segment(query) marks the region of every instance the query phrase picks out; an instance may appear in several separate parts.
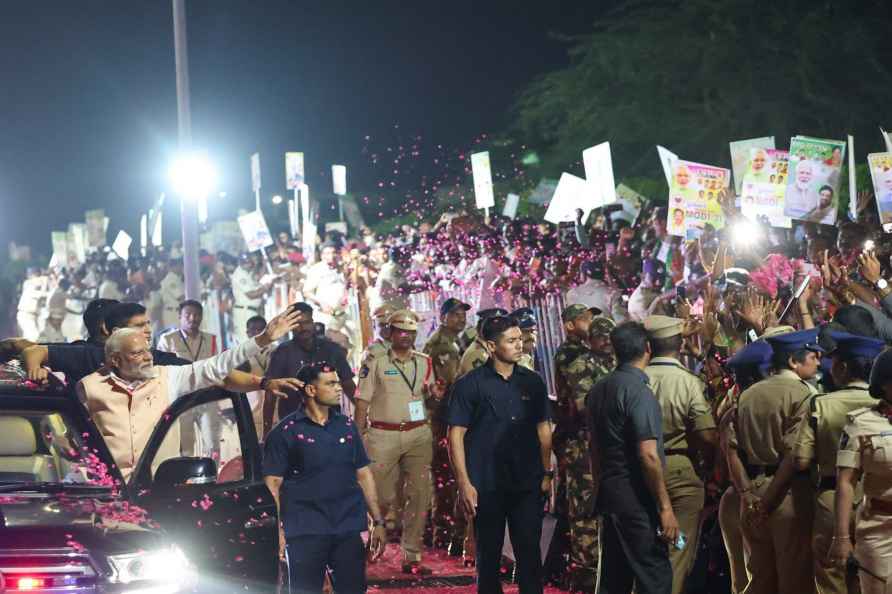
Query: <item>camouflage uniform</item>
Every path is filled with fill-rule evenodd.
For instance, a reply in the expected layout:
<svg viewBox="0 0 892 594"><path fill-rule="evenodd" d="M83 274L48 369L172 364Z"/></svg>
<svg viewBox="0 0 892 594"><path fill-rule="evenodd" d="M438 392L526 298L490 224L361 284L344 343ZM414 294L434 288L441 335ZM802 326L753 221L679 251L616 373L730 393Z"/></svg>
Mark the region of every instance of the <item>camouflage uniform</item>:
<svg viewBox="0 0 892 594"><path fill-rule="evenodd" d="M572 335L560 347L555 356L555 363L557 390L557 426L554 436L554 448L559 464L559 472L556 503L556 513L566 516L569 528L569 551L570 561L568 573L570 591L594 592L597 570L598 532L597 520L593 515L594 481L590 465L588 432L583 414L586 397L598 378L609 373L608 360L591 352L587 344Z"/></svg>
<svg viewBox="0 0 892 594"><path fill-rule="evenodd" d="M453 512L457 499L457 485L451 468L448 451L447 427L442 421L442 405L432 412L432 426L434 441L434 448L432 468L434 487L431 516L434 546L444 547L450 545L454 538L464 539L464 522L456 522L453 517ZM448 389L455 380L461 356L458 343L458 337L441 328L433 333L423 348L423 352L431 358L436 379ZM456 528L461 531L455 535Z"/></svg>

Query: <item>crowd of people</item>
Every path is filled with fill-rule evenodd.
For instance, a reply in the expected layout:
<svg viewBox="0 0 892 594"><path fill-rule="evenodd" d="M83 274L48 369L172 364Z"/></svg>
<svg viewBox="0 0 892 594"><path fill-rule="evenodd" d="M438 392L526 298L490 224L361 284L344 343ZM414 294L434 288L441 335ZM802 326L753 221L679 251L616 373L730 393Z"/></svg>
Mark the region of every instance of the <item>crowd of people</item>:
<svg viewBox="0 0 892 594"><path fill-rule="evenodd" d="M892 338L892 249L872 208L834 226L795 222L789 230L742 218L732 199L721 199L725 228L706 227L694 241L668 234L668 208L648 205L635 214L609 206L564 225L453 213L381 236L363 227L353 238L334 232L318 240L317 261L308 263L286 232L266 254L202 254L202 299L186 301L178 246L121 260L99 251L76 269L33 270L24 281L17 316L21 339L5 342L38 380L47 366L78 386L99 424L108 386L122 382L133 393L158 378L150 369L206 360L210 382L251 394L257 432L266 443L265 473L283 518L282 555L287 549L293 586L317 592L328 566L337 592L363 591L361 532L370 526L376 556L387 538L399 541L406 574L426 576L425 547L441 547L477 568L479 592L499 592L505 563L512 564L522 593L539 592L547 582L578 592L773 592L854 592L883 592L892 570L892 472L883 449L892 437L892 357L884 350ZM541 563L539 545L544 508L557 517L555 534ZM319 461L305 451L314 440L352 446ZM116 448L112 434L110 448L123 471L139 457L134 447ZM163 389L173 399L187 379L165 371ZM93 358L72 357L61 343L83 341ZM340 514L315 513L313 497L324 497ZM162 411L145 408L140 428L153 427ZM515 559L502 558L506 524ZM311 466L315 474L312 488L300 473ZM194 439L200 442L207 430L197 421Z"/></svg>

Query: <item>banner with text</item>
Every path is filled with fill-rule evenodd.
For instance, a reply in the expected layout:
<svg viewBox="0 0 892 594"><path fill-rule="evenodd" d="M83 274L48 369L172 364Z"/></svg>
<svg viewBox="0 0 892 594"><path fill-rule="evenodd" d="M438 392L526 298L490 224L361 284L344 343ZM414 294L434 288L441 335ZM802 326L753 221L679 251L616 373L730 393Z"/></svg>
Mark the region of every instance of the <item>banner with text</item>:
<svg viewBox="0 0 892 594"><path fill-rule="evenodd" d="M791 139L789 154L789 173L784 202L784 214L794 219L829 225L835 225L837 218L841 170L846 150L846 142L839 140L826 140L800 136Z"/></svg>
<svg viewBox="0 0 892 594"><path fill-rule="evenodd" d="M724 227L724 216L719 201L721 194L729 191L731 173L728 169L685 161L677 160L672 165L672 181L670 189L667 229L670 234L692 240L700 236L708 223L715 230Z"/></svg>
<svg viewBox="0 0 892 594"><path fill-rule="evenodd" d="M741 211L744 216L754 220L759 217L765 217L773 227L792 228L792 220L784 215L784 198L788 173L788 163L789 155L788 151L760 148L751 148L748 165L742 179L741 202Z"/></svg>

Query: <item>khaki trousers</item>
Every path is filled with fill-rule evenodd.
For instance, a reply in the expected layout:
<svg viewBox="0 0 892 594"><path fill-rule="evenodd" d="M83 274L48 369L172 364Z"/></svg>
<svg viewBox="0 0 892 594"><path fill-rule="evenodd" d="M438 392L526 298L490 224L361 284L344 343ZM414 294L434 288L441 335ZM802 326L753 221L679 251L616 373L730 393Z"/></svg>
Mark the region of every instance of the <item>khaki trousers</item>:
<svg viewBox="0 0 892 594"><path fill-rule="evenodd" d="M733 594L741 594L747 584L744 549L740 523L740 497L732 485L724 492L719 505L719 521L730 569L731 589Z"/></svg>
<svg viewBox="0 0 892 594"><path fill-rule="evenodd" d="M665 483L672 507L680 527L686 538L686 545L682 551L673 546L669 547L669 559L673 569L672 594L682 594L685 581L693 566L698 548L700 518L704 505L705 496L704 485L695 471L689 458L682 455L668 455L666 459Z"/></svg>
<svg viewBox="0 0 892 594"><path fill-rule="evenodd" d="M880 577L889 580L885 583L861 571L859 576L862 594L892 594L892 531L892 515L870 511L869 506L866 502L859 507L855 532L855 555L861 565Z"/></svg>
<svg viewBox="0 0 892 594"><path fill-rule="evenodd" d="M835 490L820 490L816 496L815 512L812 535L812 549L814 560L815 581L818 594L857 594L847 587L845 569L834 566L830 566L826 563L835 529L834 518L834 504Z"/></svg>
<svg viewBox="0 0 892 594"><path fill-rule="evenodd" d="M741 516L741 530L748 559L746 565L748 584L744 590L744 594L809 594L815 591L812 550L809 546L814 513L814 492L806 477L797 477L793 482L791 489L782 502L763 525L753 528L746 524ZM752 483L754 495L762 497L770 481L769 477L759 476Z"/></svg>
<svg viewBox="0 0 892 594"><path fill-rule="evenodd" d="M432 431L428 424L408 431L392 431L369 428L366 445L368 456L372 460L371 469L377 486L378 496L385 514L396 505L398 484L403 484L403 496L404 502L402 512L402 536L401 545L406 561L421 561L424 529L430 505L432 487L431 480L431 466L433 451Z"/></svg>

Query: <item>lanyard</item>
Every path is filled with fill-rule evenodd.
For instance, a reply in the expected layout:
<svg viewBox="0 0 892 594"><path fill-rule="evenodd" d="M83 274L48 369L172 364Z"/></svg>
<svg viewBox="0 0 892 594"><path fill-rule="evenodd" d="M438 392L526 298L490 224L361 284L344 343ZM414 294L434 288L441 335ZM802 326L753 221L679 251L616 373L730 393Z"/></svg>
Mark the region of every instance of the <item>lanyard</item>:
<svg viewBox="0 0 892 594"><path fill-rule="evenodd" d="M204 335L200 333L200 340L197 351L193 354L184 334L180 330L179 334L193 362L198 361L203 345Z"/></svg>
<svg viewBox="0 0 892 594"><path fill-rule="evenodd" d="M407 377L403 372L401 368L394 362L393 364L396 369L414 396L414 390L417 379L417 361L413 355L413 378L411 384Z"/></svg>

